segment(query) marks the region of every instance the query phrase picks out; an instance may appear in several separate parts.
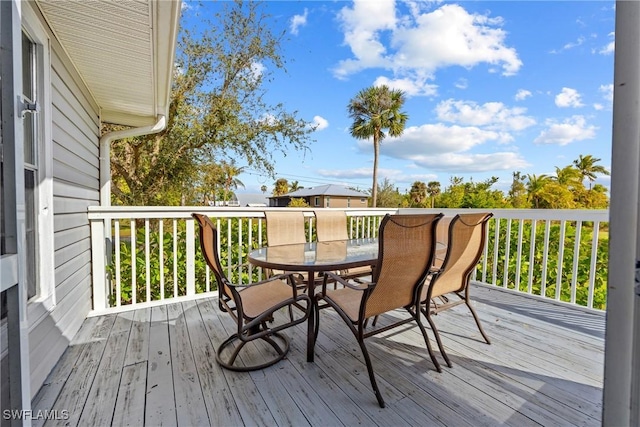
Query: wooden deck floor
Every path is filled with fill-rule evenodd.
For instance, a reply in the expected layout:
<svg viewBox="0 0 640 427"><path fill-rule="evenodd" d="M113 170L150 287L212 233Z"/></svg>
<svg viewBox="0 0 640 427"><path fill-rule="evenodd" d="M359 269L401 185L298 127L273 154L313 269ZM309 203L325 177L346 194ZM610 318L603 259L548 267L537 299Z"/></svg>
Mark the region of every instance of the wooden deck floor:
<svg viewBox="0 0 640 427"><path fill-rule="evenodd" d="M288 357L272 367L251 373L239 373L222 370L215 362L215 348L234 326L227 315L219 312L216 299L193 301L113 315L88 318L34 401L33 410L68 410L69 419L46 423L76 426L131 425L229 426L244 425L269 426L395 425L450 426L540 425L549 426L597 426L601 425L604 317L483 287L472 289L477 311L493 344L484 343L464 305L440 314L435 319L454 367L435 372L417 327L409 324L366 341L387 407L379 408L371 388L363 359L355 339L333 310L323 310L315 363L305 362L306 324L286 331L293 343Z"/></svg>

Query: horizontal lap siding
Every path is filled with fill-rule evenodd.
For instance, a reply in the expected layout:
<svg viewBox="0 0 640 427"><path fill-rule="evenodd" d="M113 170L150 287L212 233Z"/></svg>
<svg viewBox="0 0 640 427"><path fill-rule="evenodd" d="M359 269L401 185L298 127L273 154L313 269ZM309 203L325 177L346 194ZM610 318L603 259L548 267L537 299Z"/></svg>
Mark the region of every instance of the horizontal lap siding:
<svg viewBox="0 0 640 427"><path fill-rule="evenodd" d="M54 221L55 308L37 321L30 333L32 384L32 395L37 392L81 325L91 307L90 228L87 216L87 206L99 205L99 146L100 126L98 110L75 72L70 66L58 44L52 39L51 72L52 125Z"/></svg>

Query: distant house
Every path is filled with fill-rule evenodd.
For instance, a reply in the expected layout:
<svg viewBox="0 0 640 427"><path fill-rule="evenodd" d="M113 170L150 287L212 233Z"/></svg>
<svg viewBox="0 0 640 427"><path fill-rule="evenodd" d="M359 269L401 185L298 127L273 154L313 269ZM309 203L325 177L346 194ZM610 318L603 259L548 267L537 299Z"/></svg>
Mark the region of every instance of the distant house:
<svg viewBox="0 0 640 427"><path fill-rule="evenodd" d="M269 201L267 196L263 194L240 193L236 195L238 203L238 206L243 207L265 207L269 206Z"/></svg>
<svg viewBox="0 0 640 427"><path fill-rule="evenodd" d="M332 184L328 184L311 188L305 188L279 196L273 196L269 198L269 207L287 207L293 198L303 198L311 207L326 208L364 208L368 207L368 194L341 186Z"/></svg>

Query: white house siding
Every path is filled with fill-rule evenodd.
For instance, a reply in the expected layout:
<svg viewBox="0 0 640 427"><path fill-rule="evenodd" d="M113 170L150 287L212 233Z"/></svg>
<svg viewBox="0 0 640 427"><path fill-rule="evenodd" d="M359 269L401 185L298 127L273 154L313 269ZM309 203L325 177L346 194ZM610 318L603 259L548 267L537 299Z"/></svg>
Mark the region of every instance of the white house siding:
<svg viewBox="0 0 640 427"><path fill-rule="evenodd" d="M56 304L51 311L30 309L31 319L30 343L31 389L33 395L37 392L79 328L91 307L90 227L87 217L87 206L99 204L99 147L100 125L98 109L61 47L51 35L51 98L52 102L51 117L52 122L54 243L55 295Z"/></svg>

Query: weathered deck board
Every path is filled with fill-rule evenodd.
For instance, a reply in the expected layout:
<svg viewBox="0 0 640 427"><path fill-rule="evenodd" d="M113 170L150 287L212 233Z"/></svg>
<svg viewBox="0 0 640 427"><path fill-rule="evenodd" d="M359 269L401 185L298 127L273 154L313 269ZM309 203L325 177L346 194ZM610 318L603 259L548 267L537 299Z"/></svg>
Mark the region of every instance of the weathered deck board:
<svg viewBox="0 0 640 427"><path fill-rule="evenodd" d="M149 341L149 355L146 391L145 424L155 426L172 426L177 425L175 397L169 336L169 320L167 314L167 308L162 306L152 308Z"/></svg>
<svg viewBox="0 0 640 427"><path fill-rule="evenodd" d="M219 310L216 298L185 302L120 314L88 319L34 401L34 409L69 410L70 420L61 421L68 425L216 425L364 425L493 426L497 425L598 426L601 420L604 316L481 287L473 287L474 304L492 344L483 341L467 308L462 305L433 317L454 368L447 367L438 351L431 329L426 328L444 372L438 374L428 356L421 333L416 325L408 324L366 340L379 386L388 407L378 408L361 352L355 338L333 310L322 310L314 363L306 363L306 324L284 331L291 341L289 356L270 368L245 374L222 369L214 360L218 344L236 330L232 318ZM242 360L247 363L261 359L259 345L250 344ZM381 324L405 315L400 310L380 320Z"/></svg>

